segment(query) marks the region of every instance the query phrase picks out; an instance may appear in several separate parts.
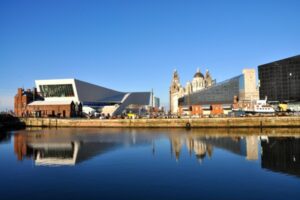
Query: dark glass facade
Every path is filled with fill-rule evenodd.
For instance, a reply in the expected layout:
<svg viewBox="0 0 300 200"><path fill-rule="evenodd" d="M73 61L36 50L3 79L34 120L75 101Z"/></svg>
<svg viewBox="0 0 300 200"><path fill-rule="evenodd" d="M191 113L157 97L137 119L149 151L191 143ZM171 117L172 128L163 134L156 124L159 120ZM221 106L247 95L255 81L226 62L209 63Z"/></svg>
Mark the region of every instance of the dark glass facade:
<svg viewBox="0 0 300 200"><path fill-rule="evenodd" d="M300 101L300 55L296 56L266 64L258 66L259 77L260 83L260 99L267 97L269 101Z"/></svg>
<svg viewBox="0 0 300 200"><path fill-rule="evenodd" d="M72 84L61 84L57 85L40 85L40 91L42 96L45 97L74 97L74 92Z"/></svg>

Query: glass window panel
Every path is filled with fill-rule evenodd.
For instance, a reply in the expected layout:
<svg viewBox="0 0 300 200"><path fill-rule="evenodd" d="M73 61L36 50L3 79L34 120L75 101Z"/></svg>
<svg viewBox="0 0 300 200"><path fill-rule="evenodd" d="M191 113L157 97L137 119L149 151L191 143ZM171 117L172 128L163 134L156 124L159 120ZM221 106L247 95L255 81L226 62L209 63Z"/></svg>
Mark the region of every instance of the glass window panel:
<svg viewBox="0 0 300 200"><path fill-rule="evenodd" d="M42 96L45 97L74 97L74 92L72 84L62 84L58 85L40 85L40 91Z"/></svg>

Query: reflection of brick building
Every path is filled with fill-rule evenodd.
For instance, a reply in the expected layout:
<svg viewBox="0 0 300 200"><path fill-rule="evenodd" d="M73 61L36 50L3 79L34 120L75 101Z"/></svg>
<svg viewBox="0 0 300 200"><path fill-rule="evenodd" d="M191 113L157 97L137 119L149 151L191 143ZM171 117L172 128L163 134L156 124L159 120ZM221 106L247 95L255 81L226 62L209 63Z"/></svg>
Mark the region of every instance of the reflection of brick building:
<svg viewBox="0 0 300 200"><path fill-rule="evenodd" d="M24 156L27 156L28 151L27 153L26 135L24 134L15 134L14 137L14 151L17 156L18 161L19 160L23 160Z"/></svg>
<svg viewBox="0 0 300 200"><path fill-rule="evenodd" d="M20 117L26 117L26 116L30 117L34 116L35 117L72 117L81 115L82 108L81 104L76 104L72 101L41 101L42 98L37 92L35 88L32 92L30 89L25 91L21 88L19 88L17 93L15 97L14 107L15 109L15 114Z"/></svg>

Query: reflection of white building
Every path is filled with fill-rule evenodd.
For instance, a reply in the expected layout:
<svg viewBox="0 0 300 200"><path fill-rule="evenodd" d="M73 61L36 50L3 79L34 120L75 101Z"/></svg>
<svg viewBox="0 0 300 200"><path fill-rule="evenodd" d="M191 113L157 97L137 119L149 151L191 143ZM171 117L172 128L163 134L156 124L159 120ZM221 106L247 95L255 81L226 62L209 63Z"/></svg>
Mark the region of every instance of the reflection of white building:
<svg viewBox="0 0 300 200"><path fill-rule="evenodd" d="M247 136L246 139L246 159L249 160L258 160L258 137L256 136Z"/></svg>
<svg viewBox="0 0 300 200"><path fill-rule="evenodd" d="M71 129L60 130L58 129L50 129L41 131L33 132L30 134L15 134L14 139L15 152L18 156L18 160L22 160L25 155L28 158L33 158L35 165L40 166L72 166L89 160L94 157L109 153L110 152L119 148L137 145L150 145L152 142L159 135L137 134L132 130L125 130L120 133L120 129L101 130L83 129L85 130Z"/></svg>
<svg viewBox="0 0 300 200"><path fill-rule="evenodd" d="M68 165L72 166L81 162L88 160L93 157L99 154L104 153L114 148L119 144L111 142L101 142L97 141L93 142L71 141L52 141L44 142L38 141L34 142L28 142L27 146L32 149L35 153L35 164L42 166L55 166Z"/></svg>
<svg viewBox="0 0 300 200"><path fill-rule="evenodd" d="M36 83L37 90L42 97L44 97L44 104L47 103L50 105L57 102L71 102L78 103L80 102L83 106L83 112L89 112L100 109L103 113L113 115L120 115L126 108L129 105L151 106L151 100L152 96L153 96L151 92L121 92L110 89L75 79L56 79L52 80L37 80Z"/></svg>
<svg viewBox="0 0 300 200"><path fill-rule="evenodd" d="M75 165L77 160L78 152L78 151L80 147L80 143L79 142L75 142L73 143L58 143L40 144L36 144L34 143L29 145L31 148L36 149L41 149L37 151L37 152L35 160L35 164L38 165Z"/></svg>

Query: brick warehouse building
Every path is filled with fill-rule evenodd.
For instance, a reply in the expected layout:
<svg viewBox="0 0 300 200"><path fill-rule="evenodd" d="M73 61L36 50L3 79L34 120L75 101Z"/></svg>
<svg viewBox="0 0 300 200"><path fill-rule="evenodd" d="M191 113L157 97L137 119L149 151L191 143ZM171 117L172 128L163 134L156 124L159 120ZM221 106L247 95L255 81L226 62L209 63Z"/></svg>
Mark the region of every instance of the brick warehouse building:
<svg viewBox="0 0 300 200"><path fill-rule="evenodd" d="M82 111L82 107L80 103L76 104L72 101L54 101L48 102L43 100L42 96L40 96L35 88L32 90L28 89L26 91L21 88L19 88L14 100L14 110L15 114L19 117L73 117L80 116Z"/></svg>

